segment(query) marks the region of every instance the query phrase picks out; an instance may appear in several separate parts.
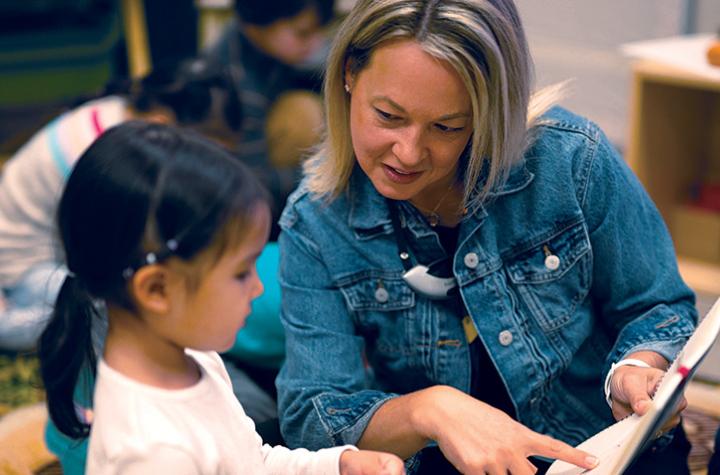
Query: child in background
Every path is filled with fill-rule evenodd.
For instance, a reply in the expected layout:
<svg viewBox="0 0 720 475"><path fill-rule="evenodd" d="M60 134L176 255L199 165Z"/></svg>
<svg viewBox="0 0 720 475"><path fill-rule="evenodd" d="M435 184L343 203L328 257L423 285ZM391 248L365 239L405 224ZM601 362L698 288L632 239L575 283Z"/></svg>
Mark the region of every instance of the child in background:
<svg viewBox="0 0 720 475"><path fill-rule="evenodd" d="M245 120L242 127L242 139L238 144L238 156L256 171L271 192L275 203L273 224L277 220L289 193L295 188L300 176L300 165L309 148L319 142L322 125L323 107L319 94L327 46L325 27L333 18L335 0L235 0L234 5L236 15L217 42L206 49L205 54L222 63L232 65L244 107ZM271 240L275 240L279 229L275 224L271 232Z"/></svg>
<svg viewBox="0 0 720 475"><path fill-rule="evenodd" d="M254 264L268 238L270 215L265 193L245 167L220 147L196 135L159 124L127 122L106 132L81 156L69 178L59 206L58 225L68 269L50 322L41 337L39 351L50 416L61 431L74 438L90 435L87 472L92 474L133 473L213 474L217 473L350 474L403 473L403 464L396 456L344 446L313 452L265 446L234 396L228 377L217 351L228 350L249 312L251 301L263 292ZM109 327L103 357L98 361L92 426L78 416L72 398L81 367L96 364L90 341L90 324L102 304L108 313Z"/></svg>
<svg viewBox="0 0 720 475"><path fill-rule="evenodd" d="M159 65L150 75L137 82L124 81L113 84L96 99L89 100L61 115L42 128L7 162L0 176L0 349L18 351L34 349L39 334L43 329L64 276L61 267L62 258L54 233L54 218L63 185L78 158L103 131L122 122L134 119L181 124L223 142L237 142L242 120L242 112L234 81L226 67L203 59L191 59L180 63Z"/></svg>

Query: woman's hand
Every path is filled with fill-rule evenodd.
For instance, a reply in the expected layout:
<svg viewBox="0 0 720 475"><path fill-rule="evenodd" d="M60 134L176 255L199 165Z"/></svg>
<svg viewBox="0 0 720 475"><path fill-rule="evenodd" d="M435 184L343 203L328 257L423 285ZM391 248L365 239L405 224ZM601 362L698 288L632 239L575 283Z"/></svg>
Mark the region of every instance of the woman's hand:
<svg viewBox="0 0 720 475"><path fill-rule="evenodd" d="M612 402L612 413L617 421L635 413L642 417L648 410L650 401L665 373L664 369L667 365L667 361L660 355L653 352L644 351L631 354L627 358L639 359L646 362L652 366L651 368L643 368L635 366L623 366L615 370L610 383L610 391ZM687 406L687 402L684 396L678 404L674 416L663 426L662 431L666 431L678 424L680 420L679 415Z"/></svg>
<svg viewBox="0 0 720 475"><path fill-rule="evenodd" d="M364 450L357 451L351 450L347 450L340 456L340 475L400 475L405 473L404 465L401 459L395 455L383 452Z"/></svg>
<svg viewBox="0 0 720 475"><path fill-rule="evenodd" d="M587 469L595 467L598 462L596 458L550 437L536 433L511 418L506 414L456 389L445 386L435 386L425 391L428 406L424 413L418 413L418 426L432 439L436 441L444 455L460 472L470 475L476 474L503 475L510 473L514 475L527 475L536 473L536 467L529 462L527 457L537 455L565 461Z"/></svg>

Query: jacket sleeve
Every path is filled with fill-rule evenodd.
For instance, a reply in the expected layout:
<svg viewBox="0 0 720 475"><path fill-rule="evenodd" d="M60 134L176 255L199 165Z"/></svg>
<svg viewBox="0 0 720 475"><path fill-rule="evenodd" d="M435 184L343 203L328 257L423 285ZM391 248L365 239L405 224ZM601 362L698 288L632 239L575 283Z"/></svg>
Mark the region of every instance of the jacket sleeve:
<svg viewBox="0 0 720 475"><path fill-rule="evenodd" d="M605 324L618 336L606 360L605 373L609 370L609 366L633 352L641 350L655 351L671 362L694 329L697 322L694 294L685 284L680 276L670 235L659 212L639 181L602 133L596 129L597 133L592 150L582 172L586 174L581 181L580 197L589 230L593 253L593 302Z"/></svg>
<svg viewBox="0 0 720 475"><path fill-rule="evenodd" d="M289 219L287 208L283 218L283 229L279 241L281 253L280 266L280 281L283 295L281 317L286 333L286 359L276 383L278 388L278 406L282 433L289 446L315 449L344 444L356 444L374 413L383 403L394 395L368 388L368 380L363 357L364 339L356 334L354 324L340 290L335 286L323 261L322 253L318 246Z"/></svg>

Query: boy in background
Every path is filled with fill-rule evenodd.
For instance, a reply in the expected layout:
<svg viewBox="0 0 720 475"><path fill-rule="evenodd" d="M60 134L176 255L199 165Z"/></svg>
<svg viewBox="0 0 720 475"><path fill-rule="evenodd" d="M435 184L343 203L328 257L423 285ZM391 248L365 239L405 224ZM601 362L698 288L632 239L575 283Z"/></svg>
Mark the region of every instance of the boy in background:
<svg viewBox="0 0 720 475"><path fill-rule="evenodd" d="M219 40L206 51L207 56L231 65L244 108L242 139L237 151L241 159L259 173L274 198L273 223L277 221L288 194L294 189L299 177L299 166L304 153L318 141L322 118L322 105L319 97L326 46L324 30L333 17L335 0L235 0L236 16ZM270 240L275 240L278 228L274 224Z"/></svg>

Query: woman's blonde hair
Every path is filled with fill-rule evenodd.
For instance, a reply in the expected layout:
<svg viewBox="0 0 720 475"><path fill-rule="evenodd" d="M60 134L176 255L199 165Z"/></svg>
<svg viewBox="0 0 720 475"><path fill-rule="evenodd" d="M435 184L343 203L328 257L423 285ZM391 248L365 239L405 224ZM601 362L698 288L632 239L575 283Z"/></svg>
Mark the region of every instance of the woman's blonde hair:
<svg viewBox="0 0 720 475"><path fill-rule="evenodd" d="M531 99L530 89L533 78L533 68L520 18L512 0L359 0L339 28L328 58L324 88L326 116L326 135L316 152L305 164L309 188L314 193L333 199L346 188L355 162L349 126L350 100L344 88L346 66L352 75L356 75L368 65L374 50L391 40L413 39L429 54L450 63L462 80L471 98L473 118L473 134L460 165L465 188L464 194L466 206L483 201L493 187L503 182L514 165L520 161L531 140L530 130L542 112L552 105L557 89L547 90ZM476 194L475 187L482 174L488 174L482 190Z"/></svg>

